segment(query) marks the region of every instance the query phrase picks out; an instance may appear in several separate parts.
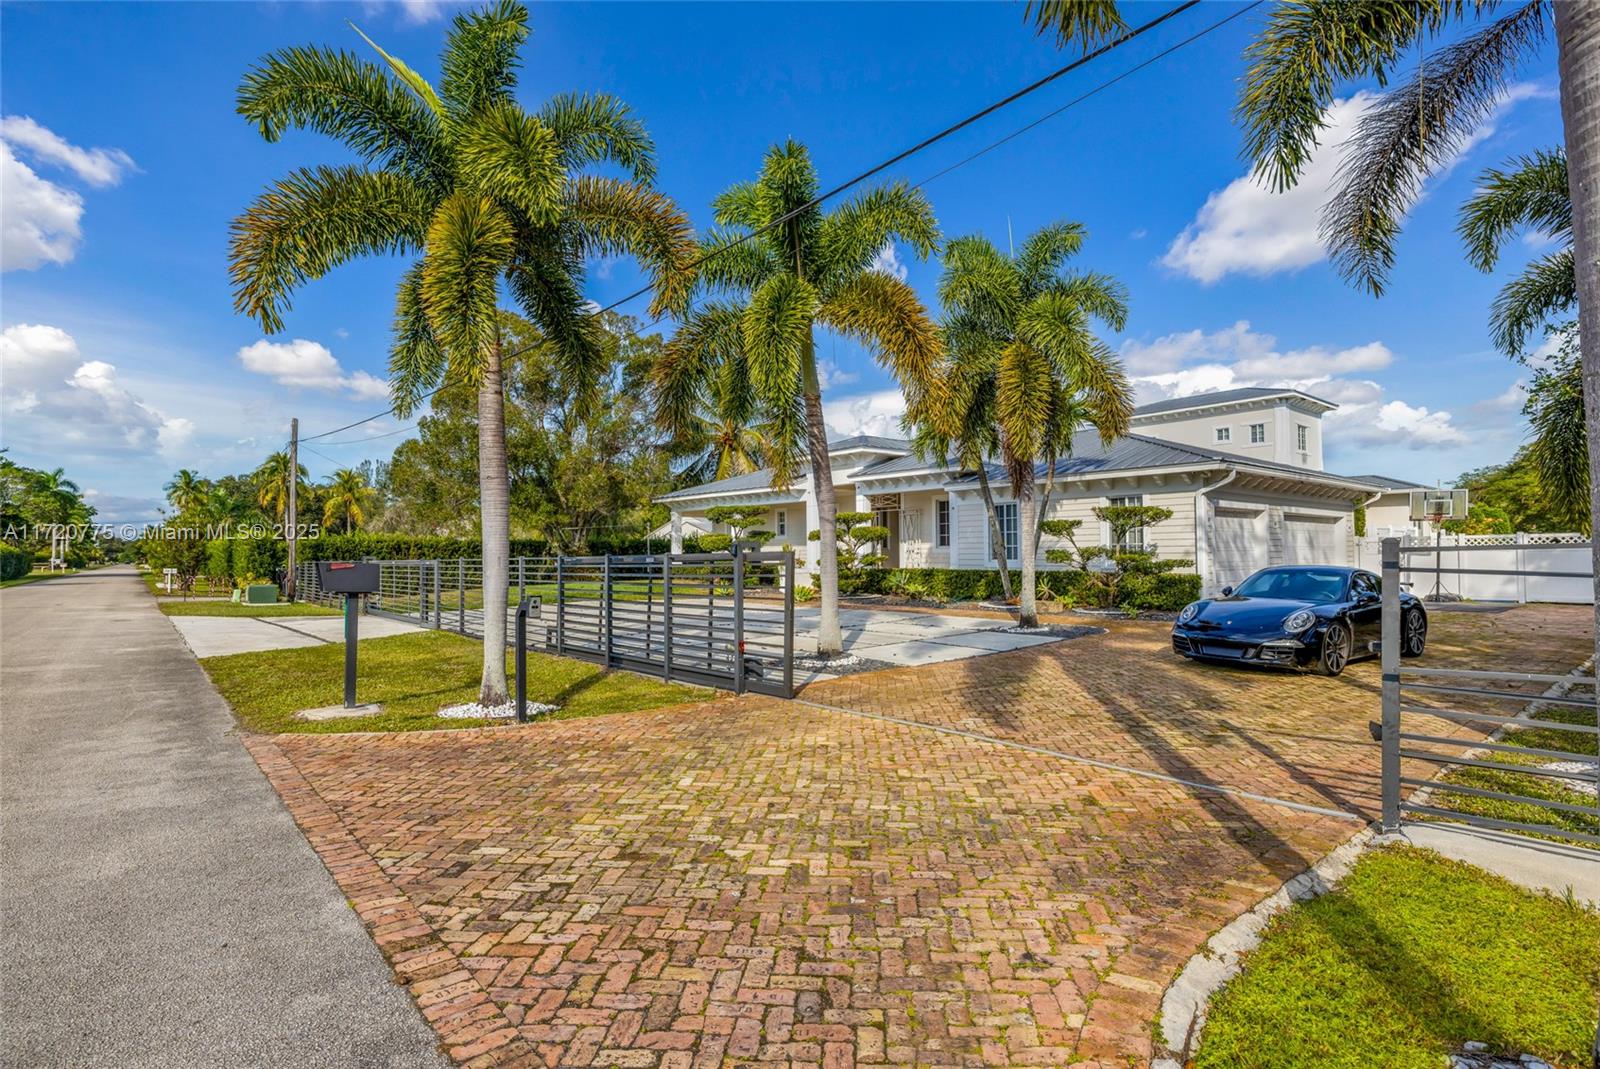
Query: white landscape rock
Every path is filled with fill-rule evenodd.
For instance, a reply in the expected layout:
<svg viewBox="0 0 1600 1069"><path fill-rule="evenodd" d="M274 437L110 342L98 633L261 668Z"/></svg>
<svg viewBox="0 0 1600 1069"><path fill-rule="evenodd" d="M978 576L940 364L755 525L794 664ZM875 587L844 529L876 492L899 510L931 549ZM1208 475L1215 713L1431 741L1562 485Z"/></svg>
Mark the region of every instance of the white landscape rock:
<svg viewBox="0 0 1600 1069"><path fill-rule="evenodd" d="M493 706L485 706L475 702L444 707L438 713L439 718L452 719L514 719L516 715L516 706L515 701ZM559 706L529 701L526 705L527 715L533 717L557 711Z"/></svg>

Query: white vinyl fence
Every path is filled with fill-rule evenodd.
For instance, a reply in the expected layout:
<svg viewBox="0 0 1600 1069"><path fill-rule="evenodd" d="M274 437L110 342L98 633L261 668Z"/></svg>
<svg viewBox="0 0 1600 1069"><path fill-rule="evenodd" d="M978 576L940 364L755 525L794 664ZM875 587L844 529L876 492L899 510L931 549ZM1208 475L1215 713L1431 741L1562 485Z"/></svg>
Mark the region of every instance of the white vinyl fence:
<svg viewBox="0 0 1600 1069"><path fill-rule="evenodd" d="M1437 554L1419 549L1406 555L1411 592L1424 597L1440 592L1473 601L1592 603L1595 597L1593 578L1506 574L1461 574L1459 568L1477 572L1583 573L1592 576L1592 558L1587 539L1580 534L1451 535L1441 534ZM1357 540L1357 565L1378 572L1381 568L1381 539L1371 537ZM1435 539L1409 535L1402 538L1403 546L1432 547ZM1451 551L1454 547L1500 546L1502 550Z"/></svg>

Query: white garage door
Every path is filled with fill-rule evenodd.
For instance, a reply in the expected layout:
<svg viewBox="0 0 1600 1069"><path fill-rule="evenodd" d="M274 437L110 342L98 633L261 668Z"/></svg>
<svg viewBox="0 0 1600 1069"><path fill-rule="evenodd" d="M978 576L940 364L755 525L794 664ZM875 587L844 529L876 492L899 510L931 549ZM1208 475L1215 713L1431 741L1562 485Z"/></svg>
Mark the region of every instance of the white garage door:
<svg viewBox="0 0 1600 1069"><path fill-rule="evenodd" d="M1269 549L1265 511L1234 509L1219 506L1215 509L1211 527L1211 590L1219 590L1223 586L1236 586L1247 576L1269 564Z"/></svg>
<svg viewBox="0 0 1600 1069"><path fill-rule="evenodd" d="M1345 564L1348 556L1339 519L1298 515L1285 515L1285 564Z"/></svg>

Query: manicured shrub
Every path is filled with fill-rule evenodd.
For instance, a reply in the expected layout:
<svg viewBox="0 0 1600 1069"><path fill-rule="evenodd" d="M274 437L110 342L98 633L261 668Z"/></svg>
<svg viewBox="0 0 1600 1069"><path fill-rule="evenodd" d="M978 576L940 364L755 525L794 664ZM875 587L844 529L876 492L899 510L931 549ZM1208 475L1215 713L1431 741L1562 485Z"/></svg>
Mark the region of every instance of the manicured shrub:
<svg viewBox="0 0 1600 1069"><path fill-rule="evenodd" d="M992 570L927 568L880 570L865 575L860 593L885 593L939 602L991 601L1004 596L997 572ZM1130 573L1123 576L1117 590L1117 604L1142 610L1175 611L1199 597L1200 576L1169 571L1153 573ZM1072 604L1096 601L1095 576L1076 569L1040 571L1037 578L1040 593ZM1020 584L1020 574L1011 572L1013 586Z"/></svg>
<svg viewBox="0 0 1600 1069"><path fill-rule="evenodd" d="M218 538L208 541L206 549L206 561L203 571L213 586L229 584L233 578L232 565L232 539Z"/></svg>
<svg viewBox="0 0 1600 1069"><path fill-rule="evenodd" d="M0 545L0 581L20 578L30 574L34 558L29 552L7 545Z"/></svg>
<svg viewBox="0 0 1600 1069"><path fill-rule="evenodd" d="M271 580L279 569L285 566L286 558L286 545L282 540L267 537L231 538L231 576L235 583L251 580ZM207 568L210 563L208 545Z"/></svg>

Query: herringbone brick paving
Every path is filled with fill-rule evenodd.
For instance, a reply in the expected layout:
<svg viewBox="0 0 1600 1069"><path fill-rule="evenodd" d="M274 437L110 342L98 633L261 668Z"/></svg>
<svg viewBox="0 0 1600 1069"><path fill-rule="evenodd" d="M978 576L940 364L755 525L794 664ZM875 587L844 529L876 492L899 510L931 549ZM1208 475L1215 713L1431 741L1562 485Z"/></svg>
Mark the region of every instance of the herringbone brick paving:
<svg viewBox="0 0 1600 1069"><path fill-rule="evenodd" d="M1125 1066L1149 1061L1155 1012L1165 985L1207 935L1354 831L1358 824L948 735L766 699L728 699L701 706L515 728L409 734L254 737L250 746L455 1058L471 1066L555 1065L710 1069L714 1066ZM1175 774L1330 804L1329 791L1359 799L1376 760L1363 725L1377 714L1365 668L1340 681L1202 674L1159 650L1166 628L1135 624L1094 639L928 668L863 675L808 689L808 697L973 729ZM1570 667L1582 659L1587 629L1560 610L1521 610L1520 668ZM1488 643L1516 640L1505 615L1457 618L1435 629L1440 661Z"/></svg>

